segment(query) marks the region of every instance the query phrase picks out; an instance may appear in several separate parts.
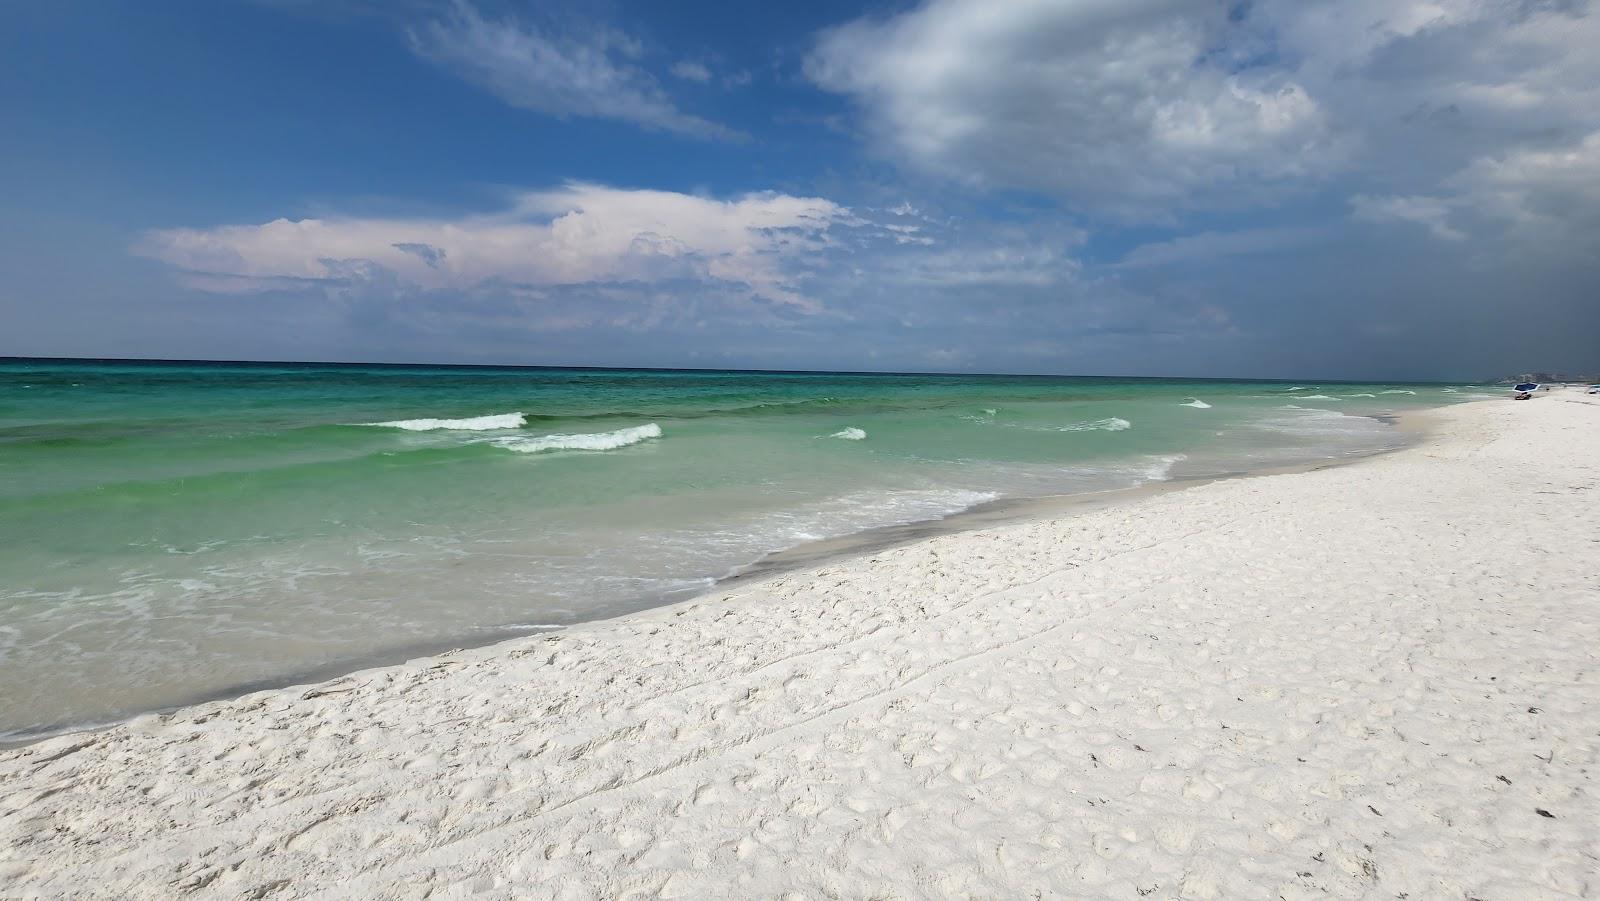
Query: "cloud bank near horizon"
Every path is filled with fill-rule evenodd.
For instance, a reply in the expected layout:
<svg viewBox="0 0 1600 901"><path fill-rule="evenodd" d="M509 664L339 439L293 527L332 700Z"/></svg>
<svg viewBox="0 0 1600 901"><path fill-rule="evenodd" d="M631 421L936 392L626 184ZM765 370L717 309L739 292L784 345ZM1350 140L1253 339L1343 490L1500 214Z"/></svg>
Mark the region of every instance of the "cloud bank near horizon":
<svg viewBox="0 0 1600 901"><path fill-rule="evenodd" d="M478 353L506 352L507 342L601 342L617 348L654 338L657 345L695 345L694 358L707 364L803 366L796 353L815 355L826 344L831 367L944 368L993 367L971 341L998 344L1021 366L1044 368L1065 348L1161 336L1165 340L1232 329L1225 312L1204 302L1162 303L1086 274L1079 253L1088 235L1064 220L978 221L923 212L909 204L850 207L825 198L761 192L726 198L575 183L548 190L514 193L502 210L449 217L327 217L148 231L135 243L135 253L177 269L186 285L204 294L258 297L364 328L421 335L445 323Z"/></svg>
<svg viewBox="0 0 1600 901"><path fill-rule="evenodd" d="M370 280L380 273L396 285L426 291L470 291L491 286L515 290L565 286L693 280L738 285L762 300L814 313L819 304L798 291L787 264L822 246L830 226L852 219L847 209L829 200L766 192L722 200L665 191L623 189L574 182L553 190L520 192L504 211L451 218L355 218L279 219L261 224L152 230L135 244L136 253L180 268L191 285L207 291L230 293L319 284L340 285L356 277Z"/></svg>

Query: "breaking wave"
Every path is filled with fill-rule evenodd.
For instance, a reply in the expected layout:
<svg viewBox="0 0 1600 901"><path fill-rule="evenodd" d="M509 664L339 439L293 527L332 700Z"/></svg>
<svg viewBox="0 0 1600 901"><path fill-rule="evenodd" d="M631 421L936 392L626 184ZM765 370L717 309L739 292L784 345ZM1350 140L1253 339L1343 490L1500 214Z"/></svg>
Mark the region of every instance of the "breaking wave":
<svg viewBox="0 0 1600 901"><path fill-rule="evenodd" d="M525 414L519 412L460 419L440 419L430 418L372 423L362 424L369 426L395 428L410 431L457 430L466 431L486 431L520 428L526 424Z"/></svg>
<svg viewBox="0 0 1600 901"><path fill-rule="evenodd" d="M1071 432L1082 431L1119 431L1126 430L1132 427L1132 423L1128 420L1116 417L1079 423L1058 427L1050 430Z"/></svg>
<svg viewBox="0 0 1600 901"><path fill-rule="evenodd" d="M866 432L860 428L852 427L847 427L828 436L828 437L854 441L864 440L867 436Z"/></svg>
<svg viewBox="0 0 1600 901"><path fill-rule="evenodd" d="M1169 479L1174 466L1189 459L1186 454L1175 454L1154 457L1149 465L1142 474L1148 481L1165 481Z"/></svg>
<svg viewBox="0 0 1600 901"><path fill-rule="evenodd" d="M1284 432L1315 440L1336 440L1341 445L1345 439L1356 442L1387 433L1390 427L1379 421L1365 416L1348 415L1328 408L1304 407L1286 403L1279 408L1289 413L1269 416L1252 424L1255 428L1277 432Z"/></svg>
<svg viewBox="0 0 1600 901"><path fill-rule="evenodd" d="M599 433L566 435L556 434L528 438L512 437L493 439L490 443L497 447L521 453L535 453L570 450L601 451L620 448L661 437L662 431L656 423Z"/></svg>
<svg viewBox="0 0 1600 901"><path fill-rule="evenodd" d="M1195 398L1186 403L1180 405L1200 409L1209 409L1213 406L1197 398Z"/></svg>

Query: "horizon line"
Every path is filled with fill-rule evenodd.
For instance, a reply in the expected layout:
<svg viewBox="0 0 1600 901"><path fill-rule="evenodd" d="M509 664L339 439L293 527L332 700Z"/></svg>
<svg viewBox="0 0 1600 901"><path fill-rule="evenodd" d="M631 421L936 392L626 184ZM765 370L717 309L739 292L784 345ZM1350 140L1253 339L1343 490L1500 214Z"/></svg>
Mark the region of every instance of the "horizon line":
<svg viewBox="0 0 1600 901"><path fill-rule="evenodd" d="M1098 375L1063 373L953 372L906 370L781 369L649 366L619 366L495 363L442 363L308 360L263 360L184 358L34 356L0 355L0 363L30 362L43 363L207 364L214 365L263 366L505 369L518 370L567 370L605 372L741 373L771 375L911 376L963 378L1042 378L1212 381L1225 382L1277 382L1314 381L1328 383L1374 384L1380 382L1411 384L1487 384L1504 381L1505 377L1489 380L1380 378L1376 379L1328 378L1309 376L1281 377L1183 376L1161 375Z"/></svg>

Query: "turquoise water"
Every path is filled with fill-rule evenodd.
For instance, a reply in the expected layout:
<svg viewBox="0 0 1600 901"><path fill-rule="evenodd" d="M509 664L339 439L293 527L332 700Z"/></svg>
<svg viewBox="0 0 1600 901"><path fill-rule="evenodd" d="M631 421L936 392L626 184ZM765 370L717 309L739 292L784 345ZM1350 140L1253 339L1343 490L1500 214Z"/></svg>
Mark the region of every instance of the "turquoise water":
<svg viewBox="0 0 1600 901"><path fill-rule="evenodd" d="M1041 378L291 365L79 363L0 361L0 734L23 734L116 717L404 652L572 624L672 600L788 546L883 526L940 517L995 498L1068 494L1369 452L1398 442L1384 413L1469 398L1480 388L1444 386Z"/></svg>

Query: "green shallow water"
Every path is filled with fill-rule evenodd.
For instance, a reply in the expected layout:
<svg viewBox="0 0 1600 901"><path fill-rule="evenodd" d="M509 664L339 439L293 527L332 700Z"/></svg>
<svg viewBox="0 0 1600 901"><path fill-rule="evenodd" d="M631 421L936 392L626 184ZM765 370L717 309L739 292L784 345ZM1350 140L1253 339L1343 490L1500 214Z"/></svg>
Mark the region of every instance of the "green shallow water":
<svg viewBox="0 0 1600 901"><path fill-rule="evenodd" d="M996 497L1068 494L1371 452L1398 442L1385 413L1479 397L1488 389L1460 386L985 377L236 364L160 364L0 361L0 686L0 735L22 735L123 716L246 687L273 684L401 652L568 625L680 598L775 551L817 539L948 515ZM424 419L458 420L453 427L422 429Z"/></svg>

